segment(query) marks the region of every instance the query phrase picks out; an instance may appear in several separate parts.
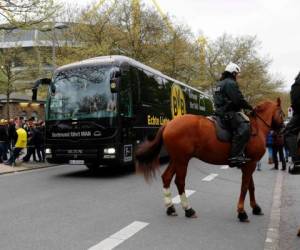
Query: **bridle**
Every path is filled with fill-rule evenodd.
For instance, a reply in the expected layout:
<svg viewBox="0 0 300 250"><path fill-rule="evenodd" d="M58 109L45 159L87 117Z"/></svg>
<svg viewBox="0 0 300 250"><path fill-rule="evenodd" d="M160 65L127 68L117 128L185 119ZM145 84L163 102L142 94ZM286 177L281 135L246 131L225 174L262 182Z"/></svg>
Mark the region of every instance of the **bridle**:
<svg viewBox="0 0 300 250"><path fill-rule="evenodd" d="M274 129L272 125L273 123L273 118L270 125L254 110L253 111L253 116L256 118L260 119L264 124L266 126L270 129ZM280 109L275 112L279 112L280 117L283 119L284 115L283 111ZM255 133L254 135L256 135Z"/></svg>

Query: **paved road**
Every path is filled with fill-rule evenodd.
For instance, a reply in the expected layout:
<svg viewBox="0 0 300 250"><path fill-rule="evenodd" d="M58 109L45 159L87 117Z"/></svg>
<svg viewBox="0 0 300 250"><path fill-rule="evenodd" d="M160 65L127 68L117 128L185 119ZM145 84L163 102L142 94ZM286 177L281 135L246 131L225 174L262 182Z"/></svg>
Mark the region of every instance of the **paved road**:
<svg viewBox="0 0 300 250"><path fill-rule="evenodd" d="M141 176L126 172L119 174L104 169L95 175L91 175L84 166L71 166L65 165L43 169L0 176L0 195L1 199L0 214L0 250L6 250L23 249L21 250L50 249L95 250L104 245L111 246L116 245L116 249L128 249L133 250L142 249L173 250L180 249L231 250L248 250L264 249L266 234L268 228L273 198L273 193L277 172L269 170L269 166L263 164L263 171L255 173L254 180L256 184L257 199L265 214L258 217L251 214L248 196L246 206L251 223L242 224L237 221L236 214L236 205L239 193L241 173L236 169L223 169L219 166L211 166L194 159L190 163L188 172L186 189L195 191L189 198L193 207L197 212L199 219L187 219L179 205L177 205L179 217L166 217L163 207L160 178L150 185L146 184ZM173 197L177 195L176 187L172 186ZM299 243L292 231L294 243ZM298 216L299 223L300 215L295 212L294 217ZM292 196L293 203L298 201ZM205 178L210 181L201 180ZM288 219L287 224L292 220Z"/></svg>
<svg viewBox="0 0 300 250"><path fill-rule="evenodd" d="M296 237L296 233L300 227L300 175L284 175L284 183L282 193L281 219L280 226L280 249L287 250L300 250L300 238Z"/></svg>

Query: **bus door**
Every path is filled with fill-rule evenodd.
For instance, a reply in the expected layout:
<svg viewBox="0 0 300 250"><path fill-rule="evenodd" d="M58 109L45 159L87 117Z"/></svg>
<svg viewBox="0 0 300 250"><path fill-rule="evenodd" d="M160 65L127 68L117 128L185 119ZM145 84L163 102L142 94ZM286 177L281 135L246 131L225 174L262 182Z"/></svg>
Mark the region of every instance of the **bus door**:
<svg viewBox="0 0 300 250"><path fill-rule="evenodd" d="M133 102L132 83L131 83L129 67L123 70L121 74L121 83L119 89L119 103L120 125L120 154L120 163L126 164L132 163L133 159L134 147L135 137L133 128L134 122L135 117L133 113Z"/></svg>

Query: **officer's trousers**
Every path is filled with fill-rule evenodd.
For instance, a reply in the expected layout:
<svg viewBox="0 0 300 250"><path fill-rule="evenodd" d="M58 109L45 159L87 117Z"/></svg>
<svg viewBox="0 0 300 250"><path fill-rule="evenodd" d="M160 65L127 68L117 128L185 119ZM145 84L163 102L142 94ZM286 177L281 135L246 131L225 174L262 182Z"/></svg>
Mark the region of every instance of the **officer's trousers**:
<svg viewBox="0 0 300 250"><path fill-rule="evenodd" d="M231 150L230 153L230 158L237 157L241 157L243 156L246 145L249 140L250 136L250 125L249 120L248 120L241 114L237 112L230 112L225 114L225 121L226 123L230 128L233 133Z"/></svg>
<svg viewBox="0 0 300 250"><path fill-rule="evenodd" d="M285 142L287 147L288 147L290 155L291 155L293 163L294 162L298 162L300 161L300 157L297 152L298 150L297 141L297 137L300 130L300 114L294 114L290 121L287 125L285 131Z"/></svg>

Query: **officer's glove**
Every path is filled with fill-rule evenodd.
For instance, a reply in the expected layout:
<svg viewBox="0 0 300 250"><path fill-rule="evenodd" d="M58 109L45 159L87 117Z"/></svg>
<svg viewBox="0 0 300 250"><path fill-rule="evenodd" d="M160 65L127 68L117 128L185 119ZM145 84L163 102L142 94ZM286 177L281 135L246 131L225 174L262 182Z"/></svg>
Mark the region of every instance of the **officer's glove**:
<svg viewBox="0 0 300 250"><path fill-rule="evenodd" d="M249 103L246 108L247 109L251 111L255 110L254 109Z"/></svg>

